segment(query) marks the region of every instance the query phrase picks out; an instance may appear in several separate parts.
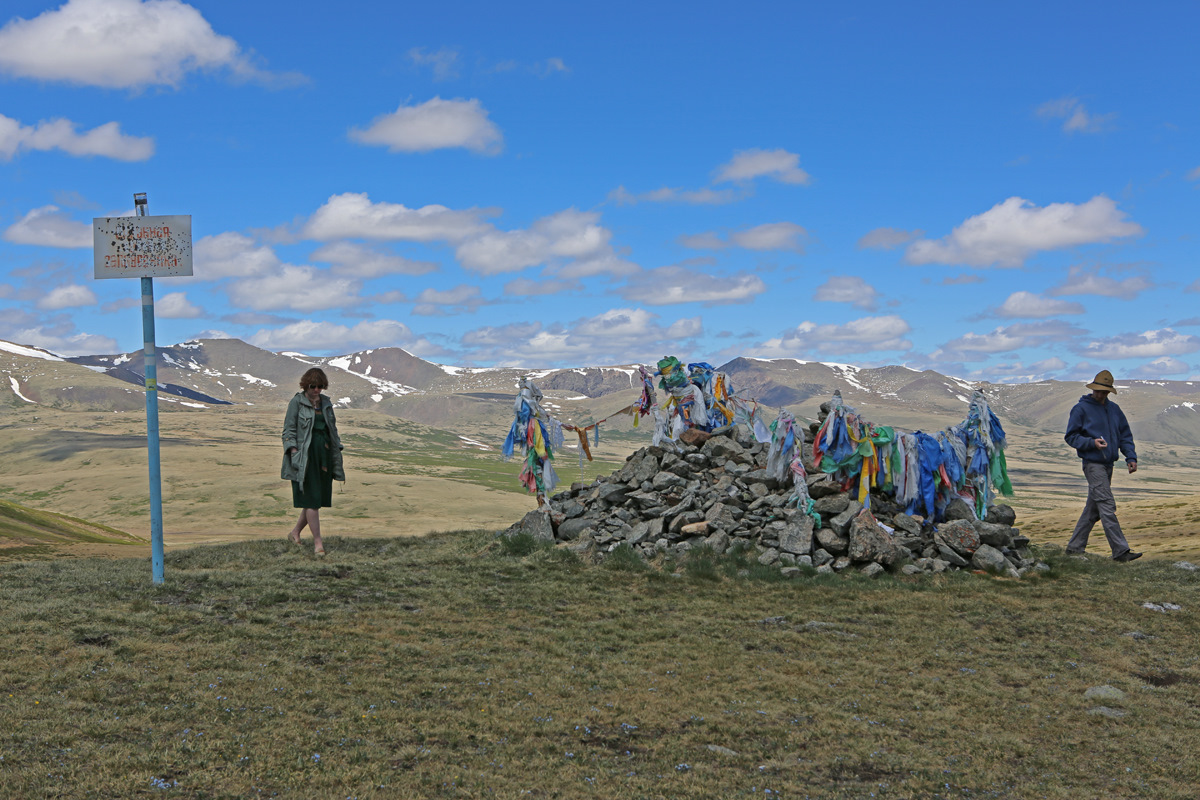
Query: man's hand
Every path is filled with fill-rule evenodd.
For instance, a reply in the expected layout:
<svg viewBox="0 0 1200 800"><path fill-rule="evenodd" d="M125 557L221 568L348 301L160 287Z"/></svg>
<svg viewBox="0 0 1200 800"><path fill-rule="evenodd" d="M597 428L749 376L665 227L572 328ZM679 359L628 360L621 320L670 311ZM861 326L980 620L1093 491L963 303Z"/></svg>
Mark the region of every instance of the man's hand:
<svg viewBox="0 0 1200 800"><path fill-rule="evenodd" d="M1097 450L1103 450L1107 448L1107 442L1103 437L1099 437L1094 440L1094 442Z"/></svg>
<svg viewBox="0 0 1200 800"><path fill-rule="evenodd" d="M1128 473L1133 473L1137 471L1138 467L1136 461L1127 461Z"/></svg>

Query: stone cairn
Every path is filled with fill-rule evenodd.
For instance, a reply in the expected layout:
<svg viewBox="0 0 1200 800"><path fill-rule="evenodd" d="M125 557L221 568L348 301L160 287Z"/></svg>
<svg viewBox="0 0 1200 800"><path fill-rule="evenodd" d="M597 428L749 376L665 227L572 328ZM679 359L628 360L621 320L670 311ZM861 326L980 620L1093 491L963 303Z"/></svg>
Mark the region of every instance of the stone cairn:
<svg viewBox="0 0 1200 800"><path fill-rule="evenodd" d="M807 566L822 574L856 569L872 578L889 569L912 575L959 569L984 570L1013 577L1050 568L1033 558L1028 548L1030 540L1014 527L1015 513L1008 505L994 504L980 521L970 504L961 499L951 500L937 526L917 515L907 515L890 495L872 491L868 510L810 462L812 439L829 411L829 402L821 405L820 419L806 430L804 451L808 491L822 524L789 503L793 487L781 485L765 470L769 445L756 442L745 426L733 425L709 433L693 429L681 435L673 450L652 445L634 452L618 471L587 484L578 483L552 497L550 508L533 511L499 535L531 534L538 541L557 543L581 555L602 559L623 544L649 561L663 554L678 556L707 545L717 556L736 546L757 556L759 564L778 566L786 577L799 577Z"/></svg>

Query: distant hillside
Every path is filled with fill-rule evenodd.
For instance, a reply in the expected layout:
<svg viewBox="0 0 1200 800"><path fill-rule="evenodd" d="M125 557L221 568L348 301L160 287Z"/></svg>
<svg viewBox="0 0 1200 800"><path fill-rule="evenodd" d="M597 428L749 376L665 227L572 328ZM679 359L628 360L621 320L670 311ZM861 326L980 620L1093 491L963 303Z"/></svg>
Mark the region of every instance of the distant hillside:
<svg viewBox="0 0 1200 800"><path fill-rule="evenodd" d="M565 421L584 422L606 416L634 401L641 391L637 365L592 366L558 369L453 367L431 363L399 348L378 348L332 357L316 357L294 352L274 353L235 339L205 339L160 348L158 372L162 410L200 410L217 405L281 406L298 390L298 379L310 366L321 366L329 374L331 399L341 408L370 409L392 416L448 429L485 430L506 426L519 378L531 375L545 394L548 409ZM861 368L853 365L788 359L735 358L717 368L728 374L738 395L773 408L785 407L802 418L816 418L818 406L839 389L847 403L875 421L907 428L942 427L963 418L973 389L980 387L1003 422L1046 431L1060 431L1073 404L1087 391L1082 383L1054 381L1022 384L975 383L933 371L896 366ZM0 406L42 405L69 410L136 410L144 404L141 352L64 358L35 347L0 342ZM1200 445L1200 388L1194 382L1137 380L1118 383L1118 401L1129 416L1136 438L1180 445Z"/></svg>
<svg viewBox="0 0 1200 800"><path fill-rule="evenodd" d="M143 539L116 529L57 513L32 509L0 499L0 559L27 558L43 552L48 553L57 552L64 546L87 544L145 544Z"/></svg>

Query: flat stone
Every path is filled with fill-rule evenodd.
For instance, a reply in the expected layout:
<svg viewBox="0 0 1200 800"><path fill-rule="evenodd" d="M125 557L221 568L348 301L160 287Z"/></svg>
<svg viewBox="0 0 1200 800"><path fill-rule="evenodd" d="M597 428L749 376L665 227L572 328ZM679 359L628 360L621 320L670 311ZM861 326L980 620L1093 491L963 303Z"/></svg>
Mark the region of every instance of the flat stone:
<svg viewBox="0 0 1200 800"><path fill-rule="evenodd" d="M705 540L705 544L713 550L713 552L719 555L724 553L728 548L731 540L729 535L723 531L717 531L709 535Z"/></svg>
<svg viewBox="0 0 1200 800"><path fill-rule="evenodd" d="M990 545L980 544L972 556L971 565L978 569L994 572L1006 573L1012 567L1000 551Z"/></svg>
<svg viewBox="0 0 1200 800"><path fill-rule="evenodd" d="M557 532L557 536L560 540L569 541L576 539L585 531L598 529L599 524L599 520L591 517L577 517L563 522L559 527Z"/></svg>
<svg viewBox="0 0 1200 800"><path fill-rule="evenodd" d="M923 568L914 564L906 564L901 567L901 573L908 575L918 575L923 573Z"/></svg>
<svg viewBox="0 0 1200 800"><path fill-rule="evenodd" d="M740 754L733 750L723 746L712 744L707 745L708 750L719 755L730 757L736 757Z"/></svg>
<svg viewBox="0 0 1200 800"><path fill-rule="evenodd" d="M843 493L839 485L828 476L818 472L814 475L810 475L810 481L808 485L808 490L810 495L814 500Z"/></svg>
<svg viewBox="0 0 1200 800"><path fill-rule="evenodd" d="M815 534L817 542L821 548L833 555L842 555L848 552L849 544L849 540L848 536L840 536L830 528L821 528Z"/></svg>
<svg viewBox="0 0 1200 800"><path fill-rule="evenodd" d="M1089 688L1084 693L1084 698L1088 700L1104 702L1122 702L1126 696L1125 692L1117 688L1110 685L1102 685Z"/></svg>
<svg viewBox="0 0 1200 800"><path fill-rule="evenodd" d="M652 482L653 490L659 492L676 487L683 487L686 482L683 478L669 471L661 471L653 476Z"/></svg>
<svg viewBox="0 0 1200 800"><path fill-rule="evenodd" d="M862 508L862 505L856 501L851 501L845 510L828 521L828 526L840 536L848 536L849 532L850 526L854 518Z"/></svg>
<svg viewBox="0 0 1200 800"><path fill-rule="evenodd" d="M769 548L760 554L757 560L761 564L765 566L775 563L778 559L779 553L775 548Z"/></svg>
<svg viewBox="0 0 1200 800"><path fill-rule="evenodd" d="M902 512L895 514L892 518L893 526L899 531L903 531L913 536L920 536L921 532L921 523L916 520L911 516Z"/></svg>
<svg viewBox="0 0 1200 800"><path fill-rule="evenodd" d="M941 556L940 560L945 564L961 568L968 566L969 562L952 549L944 544L937 545L937 553Z"/></svg>
<svg viewBox="0 0 1200 800"><path fill-rule="evenodd" d="M849 507L851 500L848 494L840 493L825 495L814 500L814 511L821 515L823 519L827 517L833 517L843 512Z"/></svg>
<svg viewBox="0 0 1200 800"><path fill-rule="evenodd" d="M828 564L822 564L816 568L817 574L833 574L834 572L833 568Z"/></svg>
<svg viewBox="0 0 1200 800"><path fill-rule="evenodd" d="M796 555L806 555L812 551L813 543L813 524L812 519L805 515L796 515L779 534L779 549Z"/></svg>
<svg viewBox="0 0 1200 800"><path fill-rule="evenodd" d="M681 526L679 532L685 536L704 535L708 535L709 523L706 521L691 523Z"/></svg>
<svg viewBox="0 0 1200 800"><path fill-rule="evenodd" d="M982 542L972 523L966 520L953 520L939 525L935 533L935 543L946 546L965 557L972 555Z"/></svg>
<svg viewBox="0 0 1200 800"><path fill-rule="evenodd" d="M1016 529L1003 525L985 522L975 522L974 526L979 534L981 542L999 548L1012 547Z"/></svg>
<svg viewBox="0 0 1200 800"><path fill-rule="evenodd" d="M885 572L885 568L877 562L871 562L860 570L861 573L870 578L877 578L881 573Z"/></svg>
<svg viewBox="0 0 1200 800"><path fill-rule="evenodd" d="M743 447L736 441L726 436L714 436L707 440L700 450L712 460L717 461L728 459L740 463L744 463L749 460L749 455Z"/></svg>
<svg viewBox="0 0 1200 800"><path fill-rule="evenodd" d="M705 444L712 437L712 433L693 428L691 428L684 431L679 437L679 441L691 447L699 447Z"/></svg>

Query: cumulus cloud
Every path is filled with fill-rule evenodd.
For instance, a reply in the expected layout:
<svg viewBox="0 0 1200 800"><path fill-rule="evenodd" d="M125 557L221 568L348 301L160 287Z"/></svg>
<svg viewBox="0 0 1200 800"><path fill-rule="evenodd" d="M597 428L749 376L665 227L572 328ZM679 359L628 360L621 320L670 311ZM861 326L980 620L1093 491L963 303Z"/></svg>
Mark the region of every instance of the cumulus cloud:
<svg viewBox="0 0 1200 800"><path fill-rule="evenodd" d="M203 237L194 243L194 278L213 280L230 277L249 278L266 275L277 269L281 262L272 248L257 243L252 237L237 232L227 232Z"/></svg>
<svg viewBox="0 0 1200 800"><path fill-rule="evenodd" d="M91 289L85 286L74 284L55 287L36 302L37 309L46 310L57 310L95 305L98 301L97 297Z"/></svg>
<svg viewBox="0 0 1200 800"><path fill-rule="evenodd" d="M595 212L583 212L570 208L538 220L528 229L504 231L494 229L458 244L456 251L457 260L466 268L487 275L510 272L546 263L552 260L590 262L611 256L611 232L599 224L600 215Z"/></svg>
<svg viewBox="0 0 1200 800"><path fill-rule="evenodd" d="M920 230L908 231L887 227L882 227L871 230L859 239L857 245L858 249L878 249L891 250L905 245L917 239L924 233Z"/></svg>
<svg viewBox="0 0 1200 800"><path fill-rule="evenodd" d="M684 246L695 249L718 249L733 246L759 251L790 251L803 252L806 230L798 224L786 222L764 224L729 233L727 239L723 239L719 234L712 232L681 236L678 241Z"/></svg>
<svg viewBox="0 0 1200 800"><path fill-rule="evenodd" d="M92 226L72 219L52 204L30 210L22 218L5 230L3 238L7 241L20 244L68 248L92 248L94 244Z"/></svg>
<svg viewBox="0 0 1200 800"><path fill-rule="evenodd" d="M19 152L60 150L74 156L101 156L128 162L148 160L154 153L155 145L153 137L139 137L126 135L121 132L119 122L109 122L82 133L76 131L76 123L62 118L40 122L35 126L27 126L0 113L0 159L9 160Z"/></svg>
<svg viewBox="0 0 1200 800"><path fill-rule="evenodd" d="M1056 378L1067 365L1063 359L1056 357L1052 357L1029 364L1025 364L1021 362L1013 362L989 364L985 370L975 371L973 375L990 381L1019 382L1031 382Z"/></svg>
<svg viewBox="0 0 1200 800"><path fill-rule="evenodd" d="M1095 295L1130 300L1134 299L1144 291L1154 287L1154 283L1146 275L1137 275L1121 280L1101 274L1098 267L1089 268L1077 266L1069 269L1067 279L1061 284L1048 290L1047 294L1052 296L1075 295Z"/></svg>
<svg viewBox="0 0 1200 800"><path fill-rule="evenodd" d="M1184 362L1168 356L1162 356L1135 368L1130 376L1147 379L1160 379L1165 377L1189 372L1191 368Z"/></svg>
<svg viewBox="0 0 1200 800"><path fill-rule="evenodd" d="M1044 103L1035 111L1040 118L1064 119L1062 130L1067 133L1095 133L1105 130L1116 117L1116 113L1098 114L1089 113L1084 105L1078 98L1068 97Z"/></svg>
<svg viewBox="0 0 1200 800"><path fill-rule="evenodd" d="M991 355L1016 351L1022 348L1064 343L1085 334L1083 329L1072 324L1056 320L1015 324L996 328L990 332L982 334L970 332L947 342L931 354L931 359L938 361L957 359L969 361L981 360Z"/></svg>
<svg viewBox="0 0 1200 800"><path fill-rule="evenodd" d="M226 287L231 303L238 307L261 311L276 311L311 312L354 305L359 302L359 281L338 277L309 266L283 264L270 273L233 282Z"/></svg>
<svg viewBox="0 0 1200 800"><path fill-rule="evenodd" d="M623 308L610 310L598 315L577 320L568 325L545 326L540 323L523 323L497 328L480 328L465 334L462 340L476 360L504 365L542 366L565 364L574 366L637 363L649 363L661 357L662 352L678 350L703 332L702 320L698 317L680 319L664 326L655 314L644 309Z"/></svg>
<svg viewBox="0 0 1200 800"><path fill-rule="evenodd" d="M1115 202L1101 194L1082 204L1058 203L1038 207L1020 197L1012 197L981 214L969 218L947 236L937 240L920 240L908 245L905 259L912 264L934 263L982 267L993 265L1009 267L1019 266L1035 252L1111 241L1117 238L1140 235L1144 232L1140 225L1127 221L1125 213L1117 209Z"/></svg>
<svg viewBox="0 0 1200 800"><path fill-rule="evenodd" d="M401 104L395 112L377 117L367 129L351 129L349 135L352 140L364 144L385 146L392 152L426 152L439 149L462 148L484 155L497 155L502 149L503 137L498 127L489 119L489 115L477 99L465 100L459 99L447 100L436 97L422 104L414 106Z"/></svg>
<svg viewBox="0 0 1200 800"><path fill-rule="evenodd" d="M4 337L12 341L45 349L62 356L77 356L118 352L118 344L116 340L107 336L82 332L72 333L62 333L54 329L48 329L44 325L15 330Z"/></svg>
<svg viewBox="0 0 1200 800"><path fill-rule="evenodd" d="M901 317L893 315L860 318L844 324L822 324L806 321L753 349L753 354L763 357L799 357L813 353L863 353L879 351L904 351L912 348L912 342L905 338L911 331L910 325Z"/></svg>
<svg viewBox="0 0 1200 800"><path fill-rule="evenodd" d="M445 81L459 78L459 54L456 49L444 46L435 51L430 52L421 47L411 48L408 53L409 57L417 66L430 67L435 81Z"/></svg>
<svg viewBox="0 0 1200 800"><path fill-rule="evenodd" d="M858 308L868 311L874 311L877 307L880 296L876 289L861 278L856 276L831 276L825 283L817 287L812 299L822 302L835 302L848 303Z"/></svg>
<svg viewBox="0 0 1200 800"><path fill-rule="evenodd" d="M260 330L249 337L249 343L267 350L298 350L304 352L344 352L368 348L410 345L413 338L411 330L403 323L392 320L364 321L352 326L326 321L305 320L276 329Z"/></svg>
<svg viewBox="0 0 1200 800"><path fill-rule="evenodd" d="M536 280L524 278L517 278L505 284L504 289L504 295L518 297L552 295L581 290L582 286L576 281L549 279Z"/></svg>
<svg viewBox="0 0 1200 800"><path fill-rule="evenodd" d="M608 200L620 205L632 205L649 202L664 203L677 203L697 205L716 205L727 204L740 199L739 194L729 189L718 190L706 187L691 190L669 187L663 187L659 189L635 194L628 191L622 184L608 194Z"/></svg>
<svg viewBox="0 0 1200 800"><path fill-rule="evenodd" d="M333 264L335 274L367 279L391 275L405 275L414 276L426 274L438 270L438 265L432 262L413 260L350 242L333 242L315 250L309 255L309 260Z"/></svg>
<svg viewBox="0 0 1200 800"><path fill-rule="evenodd" d="M740 273L726 277L691 270L678 266L667 266L644 271L632 277L618 292L626 301L653 306L696 302L710 306L723 304L746 303L766 291L766 285L759 277L750 273Z"/></svg>
<svg viewBox="0 0 1200 800"><path fill-rule="evenodd" d="M134 89L154 85L177 87L187 73L197 70L225 70L238 79L269 83L296 83L300 78L295 75L279 75L260 70L232 38L217 34L196 8L176 0L69 0L57 9L49 10L32 19L14 18L0 29L0 71L16 77L110 88Z"/></svg>
<svg viewBox="0 0 1200 800"><path fill-rule="evenodd" d="M198 318L204 316L204 310L192 304L183 292L167 293L160 298L155 298L155 316L163 318L177 319Z"/></svg>
<svg viewBox="0 0 1200 800"><path fill-rule="evenodd" d="M305 238L323 241L352 238L376 240L431 242L438 241L458 241L487 230L488 226L479 219L486 213L477 209L458 211L434 204L412 210L401 204L385 202L372 203L367 193L344 193L331 196L302 226L300 235Z"/></svg>
<svg viewBox="0 0 1200 800"><path fill-rule="evenodd" d="M1081 314L1086 311L1080 303L1049 298L1038 294L1026 291L1019 291L1012 294L998 307L990 311L992 315L1004 318L1044 318L1067 314Z"/></svg>
<svg viewBox="0 0 1200 800"><path fill-rule="evenodd" d="M1075 350L1084 357L1102 360L1128 358L1153 358L1182 355L1200 350L1200 337L1179 333L1170 328L1165 328L1137 333L1130 333L1087 341Z"/></svg>
<svg viewBox="0 0 1200 800"><path fill-rule="evenodd" d="M473 285L461 284L447 290L424 289L418 296L413 311L414 315L423 316L446 315L473 311L486 302L481 295L479 287Z"/></svg>
<svg viewBox="0 0 1200 800"><path fill-rule="evenodd" d="M808 184L811 180L810 175L799 166L799 155L782 149L768 150L753 148L736 152L731 161L717 168L713 183L749 181L759 177L769 177L781 182L791 184Z"/></svg>

